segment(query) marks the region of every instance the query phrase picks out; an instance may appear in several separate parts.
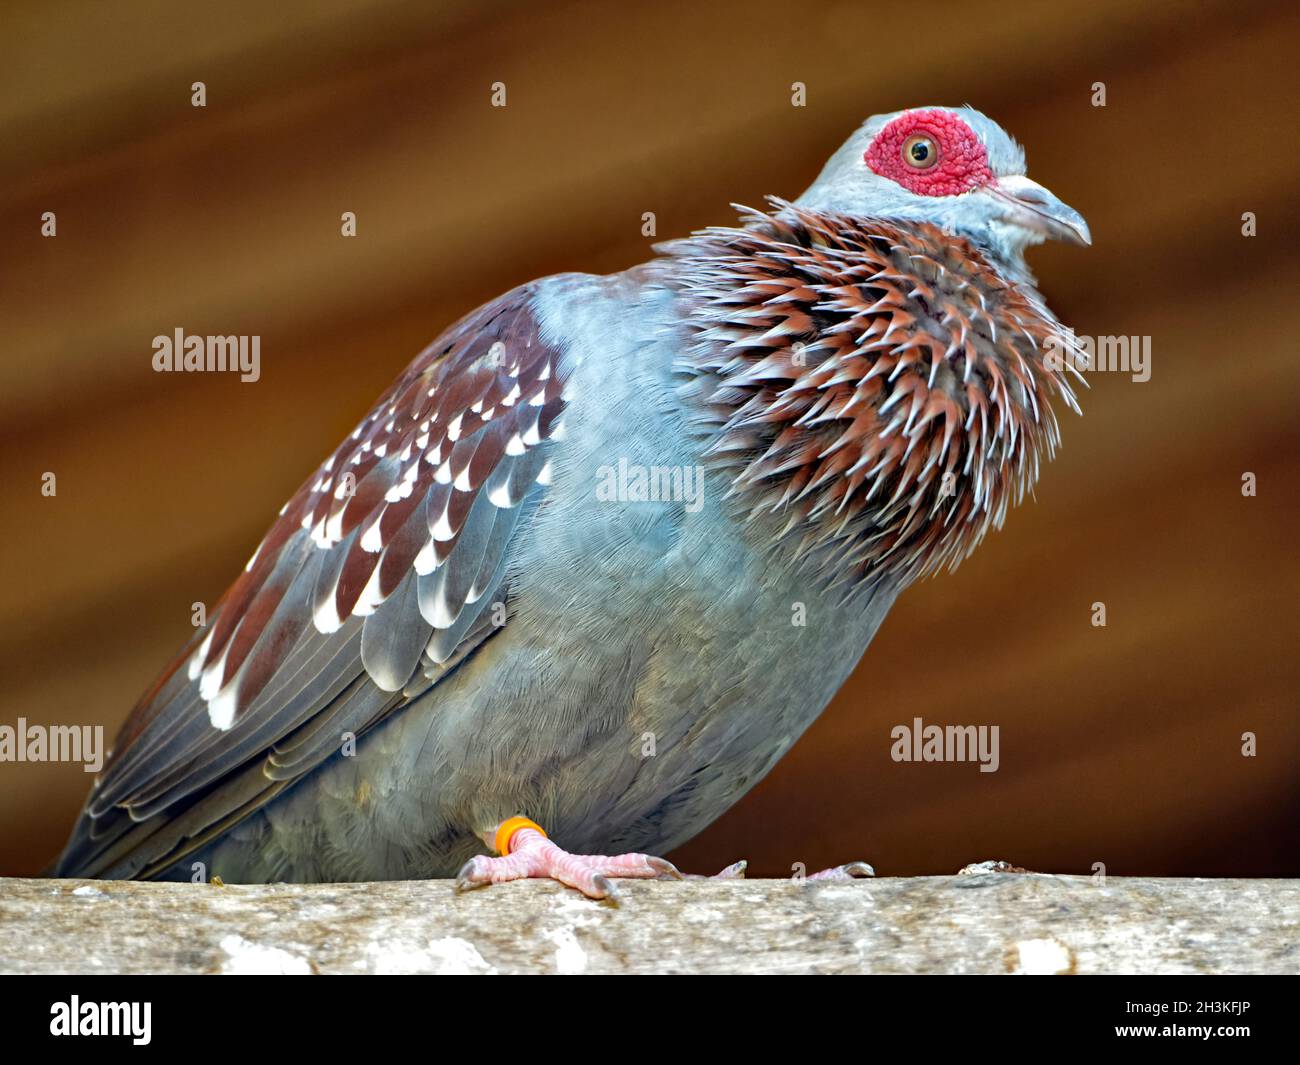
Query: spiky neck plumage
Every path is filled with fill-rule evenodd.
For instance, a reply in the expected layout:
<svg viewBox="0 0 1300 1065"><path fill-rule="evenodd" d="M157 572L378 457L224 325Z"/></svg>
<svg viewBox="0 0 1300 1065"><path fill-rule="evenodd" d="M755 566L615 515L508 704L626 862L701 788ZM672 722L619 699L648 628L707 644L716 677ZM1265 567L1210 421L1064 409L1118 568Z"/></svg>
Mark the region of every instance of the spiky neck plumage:
<svg viewBox="0 0 1300 1065"><path fill-rule="evenodd" d="M885 579L903 584L963 559L1029 489L1060 439L1050 399L1054 396L1078 410L1066 373L1074 370L1069 358L1053 361L1048 348L1069 352L1069 337L1032 289L1004 276L977 247L930 224L878 220L810 210L775 200L774 214L750 213L742 228L715 228L663 247L667 282L687 305L690 335L679 365L711 461L730 477L730 499L751 521L776 524L775 551L810 566L826 585L854 588Z"/></svg>

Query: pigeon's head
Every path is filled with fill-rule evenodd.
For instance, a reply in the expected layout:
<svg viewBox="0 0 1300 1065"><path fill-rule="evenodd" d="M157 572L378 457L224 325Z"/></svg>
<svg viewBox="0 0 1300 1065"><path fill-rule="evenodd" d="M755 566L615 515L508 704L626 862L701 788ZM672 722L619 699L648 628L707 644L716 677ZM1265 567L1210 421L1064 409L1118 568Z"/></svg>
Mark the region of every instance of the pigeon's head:
<svg viewBox="0 0 1300 1065"><path fill-rule="evenodd" d="M1088 245L1091 237L1083 216L1025 174L1024 151L1000 126L973 108L924 107L871 117L835 154L797 204L815 210L887 219L929 222L972 241L1017 273L1022 272L1024 248L1053 238Z"/></svg>

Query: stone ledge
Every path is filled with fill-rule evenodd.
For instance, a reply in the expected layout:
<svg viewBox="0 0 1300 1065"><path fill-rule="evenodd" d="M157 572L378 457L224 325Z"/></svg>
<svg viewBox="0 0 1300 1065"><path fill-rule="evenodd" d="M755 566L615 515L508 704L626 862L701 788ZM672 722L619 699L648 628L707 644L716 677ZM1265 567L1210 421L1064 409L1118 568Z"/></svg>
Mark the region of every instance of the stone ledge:
<svg viewBox="0 0 1300 1065"><path fill-rule="evenodd" d="M992 872L948 877L888 878L833 885L776 880L657 882L621 881L622 907L593 902L550 882L517 882L456 897L448 881L313 885L223 886L0 878L0 971L8 973L862 973L1138 972L1143 973L1300 972L1300 880L1107 878Z"/></svg>

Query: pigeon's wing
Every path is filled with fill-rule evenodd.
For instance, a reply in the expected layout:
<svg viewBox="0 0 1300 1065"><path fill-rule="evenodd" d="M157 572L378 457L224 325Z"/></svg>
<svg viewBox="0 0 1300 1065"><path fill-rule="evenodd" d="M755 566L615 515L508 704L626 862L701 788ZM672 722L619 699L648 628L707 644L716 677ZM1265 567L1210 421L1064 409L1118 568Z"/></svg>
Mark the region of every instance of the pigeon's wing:
<svg viewBox="0 0 1300 1065"><path fill-rule="evenodd" d="M290 500L211 618L142 698L123 728L55 871L60 876L147 877L158 874L257 809L339 750L345 733L360 734L440 680L495 630L492 603L504 602L509 542L524 513L537 504L549 479L548 455L564 403L558 349L541 338L532 307L534 288L525 285L477 310L447 331L415 359L350 436Z"/></svg>

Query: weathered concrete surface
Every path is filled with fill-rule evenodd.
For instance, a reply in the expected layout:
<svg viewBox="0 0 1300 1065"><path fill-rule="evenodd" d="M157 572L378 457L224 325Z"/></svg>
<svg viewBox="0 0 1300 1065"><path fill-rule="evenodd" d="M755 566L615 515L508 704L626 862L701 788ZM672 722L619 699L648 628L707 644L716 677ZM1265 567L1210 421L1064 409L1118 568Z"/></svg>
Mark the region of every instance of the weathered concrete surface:
<svg viewBox="0 0 1300 1065"><path fill-rule="evenodd" d="M686 973L1181 972L1300 972L1300 880L1129 879L985 873L964 876L882 879L828 885L778 880L657 882L622 881L622 908L593 902L549 882L518 882L455 897L447 881L328 885L213 886L83 881L0 879L0 972L219 973L272 972L305 973Z"/></svg>

